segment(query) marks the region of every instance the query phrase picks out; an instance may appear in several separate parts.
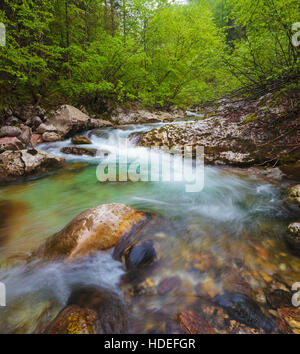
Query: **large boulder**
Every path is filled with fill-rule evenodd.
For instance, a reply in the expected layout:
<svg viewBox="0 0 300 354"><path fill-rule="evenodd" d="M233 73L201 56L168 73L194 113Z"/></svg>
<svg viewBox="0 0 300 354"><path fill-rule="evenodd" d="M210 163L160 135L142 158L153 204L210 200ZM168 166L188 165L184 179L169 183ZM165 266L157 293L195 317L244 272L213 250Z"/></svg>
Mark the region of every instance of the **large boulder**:
<svg viewBox="0 0 300 354"><path fill-rule="evenodd" d="M111 123L103 120L90 118L90 117L76 108L68 105L63 105L49 117L45 123L41 124L37 130L37 132L43 134L46 132L55 132L62 138L71 136L78 132L86 130L108 126L112 125Z"/></svg>
<svg viewBox="0 0 300 354"><path fill-rule="evenodd" d="M0 166L1 176L0 180L7 180L13 177L17 177L30 175L35 173L44 172L50 169L61 167L65 160L65 159L57 157L51 154L39 150L35 150L31 149L33 150L6 151L0 154Z"/></svg>
<svg viewBox="0 0 300 354"><path fill-rule="evenodd" d="M36 256L48 259L63 259L67 262L72 261L80 257L89 255L101 250L107 250L115 246L122 236L134 233L140 228L146 224L150 219L150 215L138 211L124 204L112 203L114 204L106 204L91 208L86 210L73 219L65 228L48 239L35 253Z"/></svg>

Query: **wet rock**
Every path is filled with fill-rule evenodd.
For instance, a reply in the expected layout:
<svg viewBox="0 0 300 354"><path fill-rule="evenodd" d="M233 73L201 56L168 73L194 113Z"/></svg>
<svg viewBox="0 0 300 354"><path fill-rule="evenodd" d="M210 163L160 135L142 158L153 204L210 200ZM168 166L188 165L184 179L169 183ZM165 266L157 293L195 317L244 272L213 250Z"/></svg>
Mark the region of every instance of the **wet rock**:
<svg viewBox="0 0 300 354"><path fill-rule="evenodd" d="M290 306L292 297L292 295L290 292L282 290L283 289L277 289L266 295L266 298L267 302L270 307L270 308L275 309L282 307L286 307Z"/></svg>
<svg viewBox="0 0 300 354"><path fill-rule="evenodd" d="M68 137L73 135L78 132L91 129L104 127L113 125L110 122L102 120L90 118L90 117L76 108L68 105L63 105L48 118L47 121L38 128L38 133L43 133L47 131L53 131L53 127L55 128L55 132L62 137Z"/></svg>
<svg viewBox="0 0 300 354"><path fill-rule="evenodd" d="M280 169L289 179L296 180L300 180L300 160L296 161L298 162L293 163L280 165Z"/></svg>
<svg viewBox="0 0 300 354"><path fill-rule="evenodd" d="M7 137L17 137L21 135L22 131L20 128L11 126L3 126L0 130L0 138Z"/></svg>
<svg viewBox="0 0 300 354"><path fill-rule="evenodd" d="M92 157L96 156L97 152L97 150L95 149L86 148L72 147L65 147L61 149L61 153L62 152L66 154L79 155L85 155L92 156Z"/></svg>
<svg viewBox="0 0 300 354"><path fill-rule="evenodd" d="M278 312L283 319L287 322L289 326L292 330L294 334L300 334L300 307L295 308L289 307L283 307L285 308L280 308L279 307Z"/></svg>
<svg viewBox="0 0 300 354"><path fill-rule="evenodd" d="M293 223L288 226L288 233L285 234L286 237L285 238L292 252L296 255L300 256L300 222L296 222L294 223Z"/></svg>
<svg viewBox="0 0 300 354"><path fill-rule="evenodd" d="M128 329L128 316L127 307L125 303L118 294L107 289L94 286L90 286L86 287L79 287L73 291L68 301L68 306L79 306L96 312L98 325L97 325L99 333L108 334L115 334L126 333Z"/></svg>
<svg viewBox="0 0 300 354"><path fill-rule="evenodd" d="M287 192L287 202L289 202L299 207L300 207L300 184L296 185L295 185L289 188Z"/></svg>
<svg viewBox="0 0 300 354"><path fill-rule="evenodd" d="M55 132L46 132L42 134L42 140L45 142L51 142L60 141L62 139L60 135Z"/></svg>
<svg viewBox="0 0 300 354"><path fill-rule="evenodd" d="M216 334L216 332L199 314L195 312L191 311L186 311L178 314L178 317L181 324L190 334Z"/></svg>
<svg viewBox="0 0 300 354"><path fill-rule="evenodd" d="M172 277L166 278L161 281L158 285L157 287L157 291L158 295L165 295L176 289L180 288L181 284L181 278L178 276L174 276Z"/></svg>
<svg viewBox="0 0 300 354"><path fill-rule="evenodd" d="M247 296L243 294L237 293L226 293L215 297L215 302L225 310L233 320L235 320L245 324L253 328L258 329L262 328L266 333L271 333L276 326L274 322L270 319L264 315L257 303Z"/></svg>
<svg viewBox="0 0 300 354"><path fill-rule="evenodd" d="M81 145L88 144L92 144L92 142L87 138L83 136L77 136L72 138L72 143L75 145Z"/></svg>
<svg viewBox="0 0 300 354"><path fill-rule="evenodd" d="M11 177L25 176L61 167L65 161L65 160L43 151L37 150L6 151L0 154L0 163L1 179L5 181Z"/></svg>
<svg viewBox="0 0 300 354"><path fill-rule="evenodd" d="M97 315L95 311L77 306L75 305L67 306L67 307L63 309L45 331L46 334L94 334L99 333L97 326Z"/></svg>
<svg viewBox="0 0 300 354"><path fill-rule="evenodd" d="M148 240L146 241L142 241L138 243L133 246L126 252L125 257L125 261L126 269L128 270L132 270L138 268L147 266L155 262L156 258L157 258L156 251L154 246L154 242L152 240Z"/></svg>
<svg viewBox="0 0 300 354"><path fill-rule="evenodd" d="M142 227L148 222L149 218L145 213L137 211L127 205L114 203L101 205L94 208L87 209L76 217L63 229L51 237L35 252L35 256L50 259L64 258L68 262L80 257L89 255L101 250L106 250L115 246L122 236L129 235Z"/></svg>

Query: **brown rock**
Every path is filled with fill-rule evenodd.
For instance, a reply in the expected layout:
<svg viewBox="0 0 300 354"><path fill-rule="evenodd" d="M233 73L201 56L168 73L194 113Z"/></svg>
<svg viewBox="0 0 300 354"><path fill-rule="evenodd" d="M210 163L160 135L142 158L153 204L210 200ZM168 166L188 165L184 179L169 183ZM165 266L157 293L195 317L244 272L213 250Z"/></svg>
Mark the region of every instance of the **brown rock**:
<svg viewBox="0 0 300 354"><path fill-rule="evenodd" d="M60 135L55 132L46 132L42 134L42 140L46 142L53 142L58 141L62 139Z"/></svg>
<svg viewBox="0 0 300 354"><path fill-rule="evenodd" d="M279 307L278 312L282 318L286 321L293 332L295 334L300 334L300 307L295 308L287 307L285 308L280 308Z"/></svg>
<svg viewBox="0 0 300 354"><path fill-rule="evenodd" d="M85 256L96 252L100 250L106 250L115 246L122 236L129 234L139 226L143 225L147 222L149 218L145 213L137 211L127 205L114 203L116 204L106 204L86 210L73 219L65 228L48 239L45 244L38 249L35 254L42 257L52 259L63 258L67 261L72 261L81 256Z"/></svg>
<svg viewBox="0 0 300 354"><path fill-rule="evenodd" d="M3 138L0 138L0 151L5 152L3 151L10 150L17 150L18 148L21 149L23 148L23 144L22 143L18 138L14 137L7 137Z"/></svg>
<svg viewBox="0 0 300 354"><path fill-rule="evenodd" d="M95 149L84 148L74 147L65 147L61 149L61 153L62 152L66 154L81 155L79 156L84 155L92 156L92 157L96 156L97 152L97 150Z"/></svg>
<svg viewBox="0 0 300 354"><path fill-rule="evenodd" d="M42 135L40 134L34 133L33 132L31 141L33 146L35 146L39 144L43 143Z"/></svg>
<svg viewBox="0 0 300 354"><path fill-rule="evenodd" d="M289 202L300 207L300 184L296 185L295 185L289 188L287 192L287 202Z"/></svg>
<svg viewBox="0 0 300 354"><path fill-rule="evenodd" d="M87 138L83 136L77 136L72 138L72 143L75 145L79 145L92 144L92 142Z"/></svg>
<svg viewBox="0 0 300 354"><path fill-rule="evenodd" d="M181 324L190 334L217 334L213 328L197 313L192 311L186 311L178 314L178 317Z"/></svg>
<svg viewBox="0 0 300 354"><path fill-rule="evenodd" d="M76 305L72 305L63 309L45 331L48 334L93 334L97 333L97 322L96 324L97 317L97 313L94 311L86 308L82 308Z"/></svg>
<svg viewBox="0 0 300 354"><path fill-rule="evenodd" d="M164 295L168 293L181 286L181 278L178 276L174 276L172 277L166 278L159 283L157 287L157 291L158 295Z"/></svg>

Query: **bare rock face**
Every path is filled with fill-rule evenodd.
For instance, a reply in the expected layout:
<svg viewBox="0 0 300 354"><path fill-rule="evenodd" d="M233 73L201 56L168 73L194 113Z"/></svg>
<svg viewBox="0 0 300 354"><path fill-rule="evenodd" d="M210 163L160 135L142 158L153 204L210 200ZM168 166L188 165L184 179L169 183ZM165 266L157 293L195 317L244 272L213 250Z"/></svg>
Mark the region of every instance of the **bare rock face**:
<svg viewBox="0 0 300 354"><path fill-rule="evenodd" d="M114 123L122 125L128 124L151 123L169 121L176 119L180 119L185 117L185 113L179 110L172 112L155 111L153 112L148 111L139 109L133 110L129 110L118 108L111 114L111 119Z"/></svg>
<svg viewBox="0 0 300 354"><path fill-rule="evenodd" d="M54 132L62 138L71 136L76 133L81 131L108 126L111 126L112 124L108 122L103 120L93 119L87 115L76 108L68 105L63 105L48 118L46 122L39 126L36 132L43 134L46 132Z"/></svg>
<svg viewBox="0 0 300 354"><path fill-rule="evenodd" d="M46 170L61 167L65 160L43 151L35 150L21 150L19 151L6 151L0 154L0 164L1 178L5 180L9 179L12 177L25 176L40 172L45 172Z"/></svg>
<svg viewBox="0 0 300 354"><path fill-rule="evenodd" d="M101 205L94 208L87 209L76 217L63 229L51 237L36 251L35 255L48 259L54 259L61 258L68 262L72 261L80 257L92 254L101 250L107 250L115 246L123 235L132 233L139 227L147 223L150 218L147 214L138 211L124 204L113 203Z"/></svg>
<svg viewBox="0 0 300 354"><path fill-rule="evenodd" d="M296 185L295 185L289 188L287 194L287 201L291 203L300 207L300 184Z"/></svg>

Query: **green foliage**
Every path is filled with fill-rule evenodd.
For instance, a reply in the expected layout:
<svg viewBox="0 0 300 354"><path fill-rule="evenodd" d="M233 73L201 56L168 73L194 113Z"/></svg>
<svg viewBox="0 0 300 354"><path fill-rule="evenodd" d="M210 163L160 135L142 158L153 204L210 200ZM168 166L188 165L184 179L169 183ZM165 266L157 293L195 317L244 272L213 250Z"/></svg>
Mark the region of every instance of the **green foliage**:
<svg viewBox="0 0 300 354"><path fill-rule="evenodd" d="M0 47L0 81L1 105L8 104L15 100L35 101L37 95L41 95L45 102L56 101L63 97L72 103L82 103L96 110L108 99L119 102L138 101L149 106L164 106L172 104L183 106L220 97L226 92L248 85L266 85L266 82L287 76L291 77L286 84L289 88L298 84L294 79L299 71L299 49L291 45L292 23L299 21L299 0L193 0L183 6L166 0L26 0L21 2L17 0L5 0L0 3L0 19L7 27L7 47Z"/></svg>

